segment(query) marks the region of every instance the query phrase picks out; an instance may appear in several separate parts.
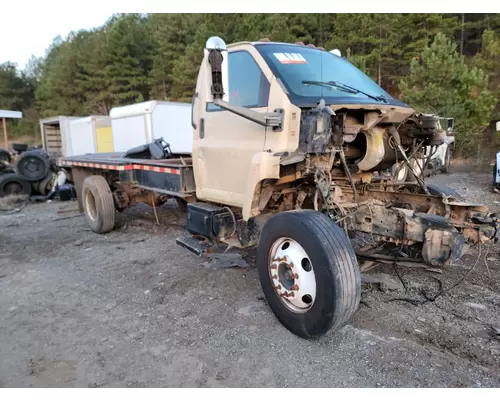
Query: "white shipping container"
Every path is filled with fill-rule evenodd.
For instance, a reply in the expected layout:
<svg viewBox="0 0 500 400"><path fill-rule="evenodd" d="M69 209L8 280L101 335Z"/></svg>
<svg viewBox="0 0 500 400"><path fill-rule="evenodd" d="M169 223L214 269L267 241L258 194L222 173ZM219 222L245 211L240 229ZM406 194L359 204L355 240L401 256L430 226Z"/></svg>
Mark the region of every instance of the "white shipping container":
<svg viewBox="0 0 500 400"><path fill-rule="evenodd" d="M180 154L191 154L192 150L193 136L193 129L191 123L191 103L186 103L159 101L150 101L126 106L112 108L110 112L113 136L113 146L115 152L124 152L134 147L149 143L161 137L169 144L172 152Z"/></svg>
<svg viewBox="0 0 500 400"><path fill-rule="evenodd" d="M40 127L42 143L42 146L49 155L56 157L66 157L72 155L72 150L71 139L69 135L69 124L71 120L78 119L82 117L57 116L55 117L47 118L40 120Z"/></svg>
<svg viewBox="0 0 500 400"><path fill-rule="evenodd" d="M113 152L111 128L111 119L107 116L94 115L76 119L69 121L69 134L71 144L70 155L81 155L91 153Z"/></svg>

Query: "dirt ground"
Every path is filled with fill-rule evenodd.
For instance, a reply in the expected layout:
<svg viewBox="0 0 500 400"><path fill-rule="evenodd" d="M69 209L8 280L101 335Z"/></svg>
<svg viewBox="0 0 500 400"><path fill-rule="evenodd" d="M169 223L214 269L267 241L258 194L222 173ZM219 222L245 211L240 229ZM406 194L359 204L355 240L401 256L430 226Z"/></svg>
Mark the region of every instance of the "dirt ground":
<svg viewBox="0 0 500 400"><path fill-rule="evenodd" d="M399 269L402 282L391 267L376 268L367 273L368 278L384 282L363 285L362 305L350 324L337 333L312 341L306 341L291 334L277 321L264 300L253 261L254 252L231 252L217 260L200 259L175 244L175 238L183 234L184 216L172 203L158 209L161 226L156 225L151 208L137 208L119 216L118 229L105 236L96 235L87 228L83 216L67 211L76 208L76 202L31 204L16 212L0 211L0 387L500 387L500 329L500 252L498 247L481 250L481 258L465 282L437 300L420 306L396 298L423 299L422 292L430 296L439 289L439 280L445 289L461 278L477 260L477 251L472 249L463 259L463 265L444 270L442 274L419 268ZM490 173L475 174L462 168L449 175L438 175L432 181L449 184L472 201L479 201L499 210L500 194L490 193Z"/></svg>

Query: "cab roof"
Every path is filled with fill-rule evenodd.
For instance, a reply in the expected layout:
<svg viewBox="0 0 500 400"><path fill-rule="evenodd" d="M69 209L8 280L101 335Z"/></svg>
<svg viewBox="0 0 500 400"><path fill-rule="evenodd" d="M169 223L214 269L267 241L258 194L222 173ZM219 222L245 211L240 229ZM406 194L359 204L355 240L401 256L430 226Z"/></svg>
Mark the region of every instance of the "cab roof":
<svg viewBox="0 0 500 400"><path fill-rule="evenodd" d="M259 41L243 41L229 44L227 47L228 49L234 47L242 45L260 46L263 45L279 45L297 47L305 47L318 50L321 51L327 51L325 49L311 45L307 45L298 43L292 43L278 42L272 41L263 40Z"/></svg>

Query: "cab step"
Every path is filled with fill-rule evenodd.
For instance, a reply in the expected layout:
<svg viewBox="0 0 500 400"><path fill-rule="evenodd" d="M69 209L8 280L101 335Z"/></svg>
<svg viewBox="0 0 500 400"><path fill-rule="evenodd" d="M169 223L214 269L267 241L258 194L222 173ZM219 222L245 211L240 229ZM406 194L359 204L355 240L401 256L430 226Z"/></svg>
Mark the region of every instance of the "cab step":
<svg viewBox="0 0 500 400"><path fill-rule="evenodd" d="M206 240L195 237L189 235L182 237L176 239L176 244L180 245L180 246L185 248L190 251L199 256L202 256L213 251L213 245Z"/></svg>

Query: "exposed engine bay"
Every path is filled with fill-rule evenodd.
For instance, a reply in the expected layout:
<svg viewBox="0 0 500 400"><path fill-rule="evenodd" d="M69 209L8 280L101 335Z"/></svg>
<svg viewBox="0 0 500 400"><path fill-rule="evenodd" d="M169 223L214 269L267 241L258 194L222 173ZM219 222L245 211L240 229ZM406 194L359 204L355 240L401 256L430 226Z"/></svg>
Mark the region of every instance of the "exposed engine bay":
<svg viewBox="0 0 500 400"><path fill-rule="evenodd" d="M429 188L424 181L425 147L438 146L445 141L445 132L439 129L438 116L416 113L411 108L380 105L363 108L359 105L327 106L322 100L316 108L302 110L299 147L295 153L282 155L279 181L263 183L258 212L298 209L314 209L328 214L352 235L356 232L363 232L398 248L412 246L416 251L407 251L404 257L414 260L420 259L431 266L440 266L453 263L461 257L464 242L483 243L498 240L498 216L489 214L488 207L460 202L456 195L451 195L444 189ZM398 179L398 168L405 166L410 171L409 178Z"/></svg>
<svg viewBox="0 0 500 400"><path fill-rule="evenodd" d="M383 171L400 162L409 162L415 170L419 165L414 161L424 159L424 150L426 146L438 146L445 142L444 131L439 129L438 117L434 115L416 114L410 108L382 106L369 109L360 109L359 105L342 107L326 106L322 101L316 109L302 109L299 148L295 153L283 158L281 164L286 165L296 163L314 155L343 154L350 173L354 174L367 172L374 173Z"/></svg>

